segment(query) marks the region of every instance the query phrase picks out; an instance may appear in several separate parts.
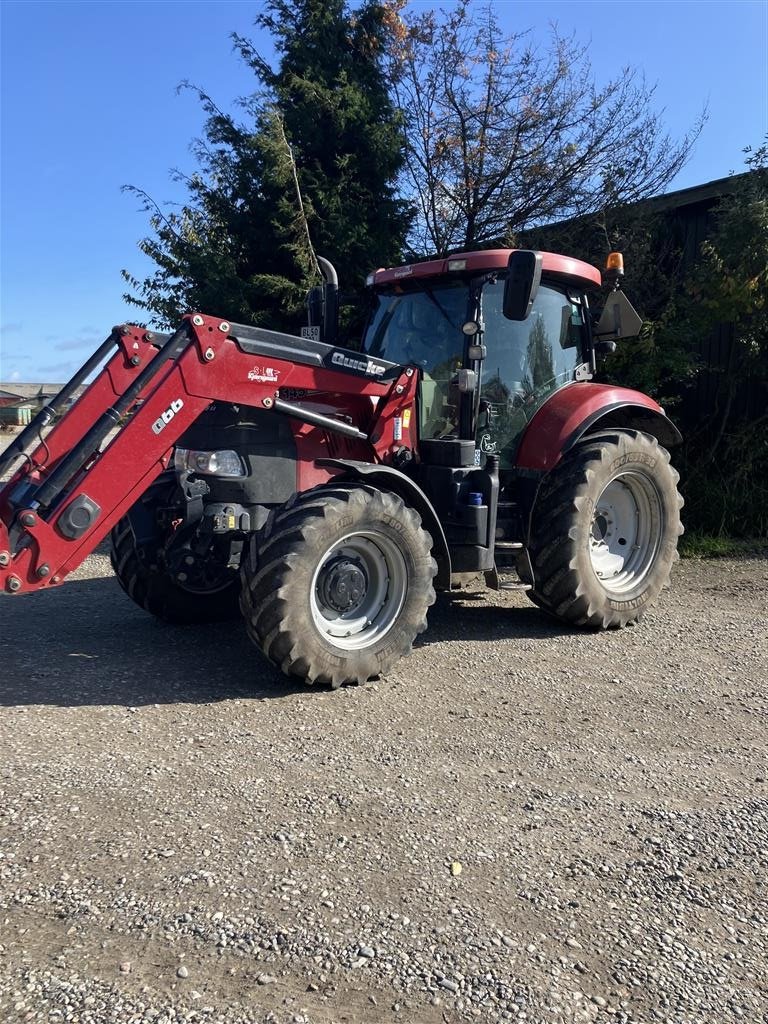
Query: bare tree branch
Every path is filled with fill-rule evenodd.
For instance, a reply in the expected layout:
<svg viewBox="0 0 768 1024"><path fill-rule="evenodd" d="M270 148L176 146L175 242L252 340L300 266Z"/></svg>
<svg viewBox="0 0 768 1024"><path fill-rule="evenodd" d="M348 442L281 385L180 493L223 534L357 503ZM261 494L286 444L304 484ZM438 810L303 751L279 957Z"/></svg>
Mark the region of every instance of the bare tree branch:
<svg viewBox="0 0 768 1024"><path fill-rule="evenodd" d="M554 218L563 219L629 203L664 190L687 161L706 114L678 142L663 131L662 113L653 108L654 91L634 69L627 67L606 83L596 84L586 47L552 29L548 47L540 51L525 32L503 37L492 5L480 8L464 0L448 13L429 11L402 16L399 0L391 0L392 17L400 20L399 44L393 50L390 74L408 138L403 189L419 210L409 244L414 252L443 254L460 247L469 248Z"/></svg>

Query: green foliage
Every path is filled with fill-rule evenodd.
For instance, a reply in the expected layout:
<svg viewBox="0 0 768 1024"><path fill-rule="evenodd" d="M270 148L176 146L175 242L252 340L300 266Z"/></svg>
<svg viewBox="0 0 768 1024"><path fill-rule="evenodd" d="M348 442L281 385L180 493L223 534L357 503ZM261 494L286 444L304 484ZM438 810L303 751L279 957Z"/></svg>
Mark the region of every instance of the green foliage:
<svg viewBox="0 0 768 1024"><path fill-rule="evenodd" d="M749 173L735 180L733 190L712 209L707 234L697 253L686 254L685 222L673 208L644 207L614 208L593 216L525 233L522 243L530 247L566 252L601 266L608 252L616 249L626 254L626 274L623 287L645 321L639 338L623 340L601 369L601 379L637 389L653 396L676 422L684 434L684 443L674 454L686 503L684 522L707 535L768 536L768 264L768 147L746 152ZM705 360L709 339L720 337L727 358ZM766 401L757 400L761 388Z"/></svg>
<svg viewBox="0 0 768 1024"><path fill-rule="evenodd" d="M763 558L768 557L768 542L763 538L751 538L741 539L718 535L714 536L697 531L684 533L680 543L680 553L683 558L697 558L704 559L725 558L756 557Z"/></svg>
<svg viewBox="0 0 768 1024"><path fill-rule="evenodd" d="M716 331L719 325L728 325L727 359L707 371L711 404L706 416L691 420L684 449L685 489L690 520L711 533L768 537L768 412L765 405L768 389L768 145L748 154L747 164L752 172L738 189L722 200L714 212L712 229L700 248L700 257L687 278L675 309L675 318L668 317L664 334L671 346L680 348L691 339L702 339ZM761 404L756 397L761 389L764 398Z"/></svg>
<svg viewBox="0 0 768 1024"><path fill-rule="evenodd" d="M272 31L281 63L275 73L244 38L235 37L241 54L271 93L284 118L286 134L294 149L302 193L310 199L313 209L310 221L315 249L335 261L342 279L361 287L373 261L388 265L398 260L410 219L410 208L393 194L393 184L402 166L403 133L389 95L382 64L388 37L386 13L380 5L368 2L350 14L342 0L303 0L299 4L282 0L272 0L256 23Z"/></svg>
<svg viewBox="0 0 768 1024"><path fill-rule="evenodd" d="M688 328L695 331L705 330L713 323L733 324L735 340L734 362L727 370L733 379L751 373L767 376L768 366L768 142L754 152L748 151L747 165L753 172L739 191L724 198L716 211L714 229L701 246L701 258L686 284L686 298L682 311Z"/></svg>
<svg viewBox="0 0 768 1024"><path fill-rule="evenodd" d="M765 429L767 417L763 415L748 421L735 414L725 417L720 413L715 420L715 436L692 423L681 452L674 457L682 476L682 490L686 500L685 521L693 527L715 536L768 538L768 440Z"/></svg>
<svg viewBox="0 0 768 1024"><path fill-rule="evenodd" d="M190 309L203 309L237 321L295 330L304 319L303 308L307 287L318 279L314 251L331 258L345 287L359 292L372 265L397 262L410 219L409 206L392 195L402 159L402 133L387 90L381 59L389 32L383 8L369 1L352 13L342 0L270 0L255 22L272 32L279 60L273 69L243 37L235 37L236 48L255 74L256 92L240 102L241 119L220 110L204 91L196 89L206 116L203 137L193 147L200 169L184 180L189 198L180 211L166 213L140 189L130 189L143 200L153 233L139 244L158 268L143 281L123 272L131 291L125 298L166 326Z"/></svg>

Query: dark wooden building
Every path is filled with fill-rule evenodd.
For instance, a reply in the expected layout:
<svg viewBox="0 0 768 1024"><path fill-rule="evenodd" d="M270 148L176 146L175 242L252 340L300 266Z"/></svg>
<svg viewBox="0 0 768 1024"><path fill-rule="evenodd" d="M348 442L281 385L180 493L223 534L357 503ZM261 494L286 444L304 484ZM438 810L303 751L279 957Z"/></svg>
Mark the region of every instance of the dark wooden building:
<svg viewBox="0 0 768 1024"><path fill-rule="evenodd" d="M735 324L724 322L716 325L707 336L695 339L702 368L696 377L696 384L687 397L686 418L702 421L725 400L729 401L741 420L755 420L768 406L768 380L765 375L744 376L739 382L736 394L727 397L722 394L723 373L731 367L737 342ZM680 247L683 273L690 271L700 257L702 244L711 236L717 207L724 198L735 195L746 186L755 171L720 179L646 200L635 205L638 210L661 215L663 222Z"/></svg>

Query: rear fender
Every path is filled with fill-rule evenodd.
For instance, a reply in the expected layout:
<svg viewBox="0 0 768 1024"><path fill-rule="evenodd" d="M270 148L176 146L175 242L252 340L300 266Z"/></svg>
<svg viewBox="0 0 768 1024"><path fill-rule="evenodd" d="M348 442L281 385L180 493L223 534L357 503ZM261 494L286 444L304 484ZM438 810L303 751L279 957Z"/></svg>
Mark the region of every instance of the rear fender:
<svg viewBox="0 0 768 1024"><path fill-rule="evenodd" d="M442 590L449 590L451 579L451 562L447 541L442 526L435 510L425 493L413 480L395 468L385 465L338 459L318 459L316 465L340 472L342 476L335 479L350 479L373 484L381 488L398 494L405 502L419 513L424 527L433 539L433 552L438 568L435 584L436 588Z"/></svg>
<svg viewBox="0 0 768 1024"><path fill-rule="evenodd" d="M536 413L526 429L517 452L516 467L522 471L544 473L549 472L572 447L586 434L609 428L637 429L650 434L667 447L680 444L682 437L676 426L668 419L660 405L644 393L621 387L583 382L569 385L552 395Z"/></svg>
<svg viewBox="0 0 768 1024"><path fill-rule="evenodd" d="M542 480L583 437L608 429L634 429L653 435L664 447L672 447L682 442L682 436L659 404L644 393L621 387L584 382L572 384L555 393L537 412L525 430L516 458L518 498L525 528L525 544L530 544L533 512Z"/></svg>

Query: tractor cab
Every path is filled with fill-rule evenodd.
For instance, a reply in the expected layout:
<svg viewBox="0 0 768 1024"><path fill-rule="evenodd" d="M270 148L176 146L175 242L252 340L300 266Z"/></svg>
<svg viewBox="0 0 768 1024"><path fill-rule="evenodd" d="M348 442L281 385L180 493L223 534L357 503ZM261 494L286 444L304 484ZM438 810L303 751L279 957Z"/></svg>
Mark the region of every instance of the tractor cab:
<svg viewBox="0 0 768 1024"><path fill-rule="evenodd" d="M547 253L539 254L530 271L520 265L527 253L494 250L377 272L368 279L373 291L373 303L362 346L366 353L395 363L416 365L421 371L418 417L422 454L428 462L431 453L442 448L431 441L461 441L461 465L465 465L468 450L473 465L482 465L487 454L498 454L503 468L512 466L519 441L532 416L555 391L591 375L593 361L586 292L602 283L598 270L584 263Z"/></svg>
<svg viewBox="0 0 768 1024"><path fill-rule="evenodd" d="M372 290L372 307L362 343L364 353L399 365L410 364L420 369L416 410L419 442L403 468L426 494L442 520L456 572L494 571L512 560L523 579L531 579L530 568L520 563L530 509L544 465L540 456L553 448L558 458L564 441L562 425L547 426L546 416L560 417L571 404L584 411L589 398L577 389L572 402L557 394L591 379L601 344L615 344L606 340L630 333L628 302L622 296L600 321L612 320L602 339L593 334L588 295L604 282L600 271L584 262L553 253L524 250L488 250L373 273L367 281ZM531 448L535 450L533 473L527 468Z"/></svg>

